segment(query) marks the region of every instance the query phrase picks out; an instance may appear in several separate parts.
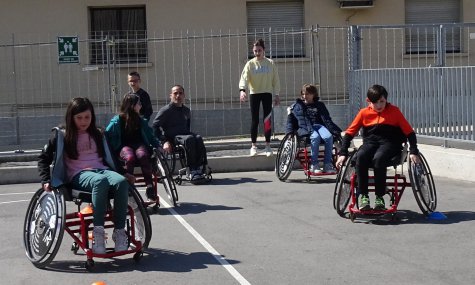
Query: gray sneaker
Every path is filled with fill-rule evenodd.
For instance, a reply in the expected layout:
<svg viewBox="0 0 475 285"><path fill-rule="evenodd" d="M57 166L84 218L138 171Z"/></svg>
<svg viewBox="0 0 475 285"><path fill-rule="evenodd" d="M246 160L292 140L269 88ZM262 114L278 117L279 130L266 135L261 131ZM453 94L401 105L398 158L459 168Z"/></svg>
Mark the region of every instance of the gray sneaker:
<svg viewBox="0 0 475 285"><path fill-rule="evenodd" d="M331 163L327 163L329 164L325 164L323 168L323 172L329 173L334 172L336 172L336 170Z"/></svg>
<svg viewBox="0 0 475 285"><path fill-rule="evenodd" d="M114 229L113 233L112 238L115 244L115 252L124 251L126 251L127 250L129 245L128 240L127 233L126 235L125 229Z"/></svg>
<svg viewBox="0 0 475 285"><path fill-rule="evenodd" d="M265 149L265 153L267 157L269 157L273 155L273 152L270 146L268 144Z"/></svg>
<svg viewBox="0 0 475 285"><path fill-rule="evenodd" d="M318 174L322 172L322 171L319 165L317 163L316 165L312 165L310 168L310 172L315 173L313 174Z"/></svg>
<svg viewBox="0 0 475 285"><path fill-rule="evenodd" d="M93 237L92 250L94 254L104 254L106 253L105 242L105 231L103 226L94 226L93 231Z"/></svg>

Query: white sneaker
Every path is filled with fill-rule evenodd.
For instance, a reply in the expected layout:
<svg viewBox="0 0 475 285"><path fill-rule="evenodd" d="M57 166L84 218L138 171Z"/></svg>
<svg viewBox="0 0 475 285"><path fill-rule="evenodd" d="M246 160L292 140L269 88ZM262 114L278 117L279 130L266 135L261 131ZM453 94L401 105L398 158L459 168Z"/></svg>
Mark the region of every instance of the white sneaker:
<svg viewBox="0 0 475 285"><path fill-rule="evenodd" d="M115 244L115 252L124 251L126 251L128 248L129 242L128 244L128 239L125 229L114 229L113 233L112 238Z"/></svg>
<svg viewBox="0 0 475 285"><path fill-rule="evenodd" d="M250 156L256 156L257 154L257 147L253 146L252 148L251 146L250 152Z"/></svg>
<svg viewBox="0 0 475 285"><path fill-rule="evenodd" d="M105 242L105 231L103 226L94 226L93 231L93 238L92 249L93 253L98 254L104 254L106 253Z"/></svg>
<svg viewBox="0 0 475 285"><path fill-rule="evenodd" d="M329 164L325 164L323 168L323 172L336 172L336 170L331 163L327 163Z"/></svg>
<svg viewBox="0 0 475 285"><path fill-rule="evenodd" d="M322 171L319 166L318 163L317 165L313 165L310 167L310 171L315 174L318 174L322 172Z"/></svg>
<svg viewBox="0 0 475 285"><path fill-rule="evenodd" d="M273 155L273 152L270 146L268 144L265 149L265 153L267 157L269 157Z"/></svg>

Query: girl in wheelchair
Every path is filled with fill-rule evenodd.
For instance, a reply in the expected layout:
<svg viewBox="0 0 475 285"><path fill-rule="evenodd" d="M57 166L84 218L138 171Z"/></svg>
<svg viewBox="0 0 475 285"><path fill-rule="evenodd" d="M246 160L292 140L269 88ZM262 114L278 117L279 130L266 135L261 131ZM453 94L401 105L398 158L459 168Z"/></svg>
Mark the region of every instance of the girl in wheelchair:
<svg viewBox="0 0 475 285"><path fill-rule="evenodd" d="M105 240L104 219L108 202L109 189L114 191L114 229L112 237L115 243L115 252L128 250L128 238L125 229L129 184L126 178L115 171L116 167L103 133L96 127L95 116L93 106L87 98L73 98L68 105L65 117L66 127L60 130L61 136L56 132L46 145L39 157L38 165L43 191L48 191L69 183L75 189L87 191L92 193L93 215L93 241L92 250L94 254L106 254ZM50 174L50 166L54 160L52 174ZM133 179L133 177L126 174L128 179Z"/></svg>
<svg viewBox="0 0 475 285"><path fill-rule="evenodd" d="M288 108L288 115L286 133L292 133L296 132L299 137L309 136L311 145L311 164L310 171L315 174L326 172L335 172L332 161L333 136L340 138L341 129L333 122L324 103L319 101L318 91L315 85L304 84L300 92L301 98L297 99L295 103ZM321 169L318 161L319 147L322 140L325 146L323 164L323 169Z"/></svg>
<svg viewBox="0 0 475 285"><path fill-rule="evenodd" d="M342 141L342 145L337 162L337 168L341 167L349 154L348 150L351 141L361 128L363 129L362 133L363 143L358 151L356 161L356 167L357 183L360 196L359 203L359 210L364 211L371 210L370 201L368 194L368 171L371 166L374 171L375 203L374 210L381 211L386 210L384 198L386 187L387 168L391 158L396 156L401 152L403 143L408 140L410 145L409 150L411 161L417 164L420 163L416 135L413 129L399 109L399 108L387 102L388 93L384 87L379 85L374 85L368 89L366 102L369 104L366 108L361 109L351 124L346 130Z"/></svg>
<svg viewBox="0 0 475 285"><path fill-rule="evenodd" d="M137 161L140 165L146 187L146 195L149 201L154 201L158 198L156 192L153 188L151 153L151 147L159 147L160 143L154 135L152 130L148 125L148 121L140 116L141 104L139 96L134 93L126 93L122 100L119 114L113 117L106 129L105 134L113 152L125 162L125 167L128 174L133 175Z"/></svg>

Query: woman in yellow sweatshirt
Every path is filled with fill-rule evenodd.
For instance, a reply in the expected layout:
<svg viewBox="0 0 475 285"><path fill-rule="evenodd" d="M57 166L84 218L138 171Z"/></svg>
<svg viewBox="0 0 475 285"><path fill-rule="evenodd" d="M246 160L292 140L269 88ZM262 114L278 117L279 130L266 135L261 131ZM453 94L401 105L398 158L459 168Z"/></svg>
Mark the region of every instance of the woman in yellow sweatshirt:
<svg viewBox="0 0 475 285"><path fill-rule="evenodd" d="M247 98L246 87L249 89L250 96L249 96L252 120L251 125L251 139L252 145L250 151L251 156L257 155L257 134L259 122L259 115L260 105L262 101L264 120L264 132L266 144L265 152L267 156L272 156L272 150L270 146L271 128L272 94L274 94L274 104L279 105L280 101L279 97L280 87L280 82L276 66L272 60L265 57L265 47L263 39L258 39L253 45L253 53L255 57L247 62L242 72L239 84L240 92L240 101L245 102Z"/></svg>

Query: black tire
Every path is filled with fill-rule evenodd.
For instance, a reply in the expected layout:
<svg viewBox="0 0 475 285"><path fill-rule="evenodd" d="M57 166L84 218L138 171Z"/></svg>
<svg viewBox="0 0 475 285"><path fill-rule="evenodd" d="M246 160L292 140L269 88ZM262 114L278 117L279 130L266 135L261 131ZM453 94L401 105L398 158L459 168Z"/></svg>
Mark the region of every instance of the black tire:
<svg viewBox="0 0 475 285"><path fill-rule="evenodd" d="M352 162L353 159L357 152L354 152L349 155L337 176L337 181L335 185L334 198L334 207L340 216L344 216L350 200L351 194L351 179L355 172L355 167Z"/></svg>
<svg viewBox="0 0 475 285"><path fill-rule="evenodd" d="M27 209L24 224L23 241L27 257L33 264L36 268L44 268L53 260L59 249L61 244L64 232L65 218L66 210L64 197L61 191L57 189L47 192L40 188L33 196Z"/></svg>
<svg viewBox="0 0 475 285"><path fill-rule="evenodd" d="M288 178L292 171L294 163L296 158L298 142L297 141L297 136L293 134L287 134L282 140L279 147L276 157L275 164L275 171L277 176L280 181L284 181Z"/></svg>
<svg viewBox="0 0 475 285"><path fill-rule="evenodd" d="M427 215L436 210L437 204L437 197L435 185L432 174L426 159L420 152L419 155L421 162L420 164L414 164L409 158L408 161L409 177L415 198L418 205L423 214Z"/></svg>
<svg viewBox="0 0 475 285"><path fill-rule="evenodd" d="M143 200L141 196L135 187L131 187L129 190L128 206L131 207L134 213L134 222L135 220L134 229L135 235L134 239L142 242L143 250L147 249L151 239L152 235L152 228L151 221L146 209L143 205ZM130 225L132 224L130 215L127 215L127 224Z"/></svg>
<svg viewBox="0 0 475 285"><path fill-rule="evenodd" d="M169 200L173 205L173 206L177 206L178 194L176 188L175 182L168 167L168 165L164 156L160 151L156 150L155 152L156 158L156 167L157 175L165 190Z"/></svg>

